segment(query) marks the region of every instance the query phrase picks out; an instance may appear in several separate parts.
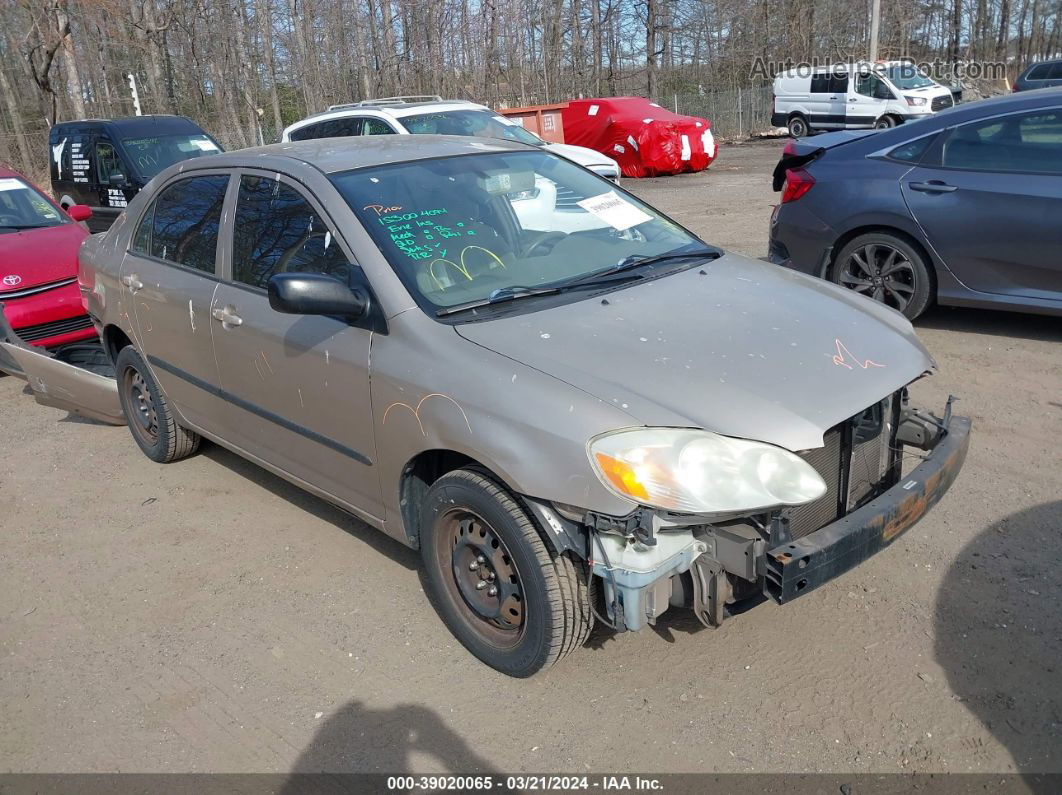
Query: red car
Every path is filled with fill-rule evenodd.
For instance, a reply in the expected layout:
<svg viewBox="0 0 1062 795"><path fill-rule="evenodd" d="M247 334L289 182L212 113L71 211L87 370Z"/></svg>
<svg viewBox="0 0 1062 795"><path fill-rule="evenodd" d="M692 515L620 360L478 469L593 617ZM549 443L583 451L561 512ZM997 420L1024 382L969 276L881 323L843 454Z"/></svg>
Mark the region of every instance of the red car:
<svg viewBox="0 0 1062 795"><path fill-rule="evenodd" d="M0 298L7 319L21 338L34 345L51 348L96 337L96 333L82 302L77 279L77 256L80 245L89 232L79 223L91 217L91 208L77 204L65 211L20 174L0 165Z"/></svg>

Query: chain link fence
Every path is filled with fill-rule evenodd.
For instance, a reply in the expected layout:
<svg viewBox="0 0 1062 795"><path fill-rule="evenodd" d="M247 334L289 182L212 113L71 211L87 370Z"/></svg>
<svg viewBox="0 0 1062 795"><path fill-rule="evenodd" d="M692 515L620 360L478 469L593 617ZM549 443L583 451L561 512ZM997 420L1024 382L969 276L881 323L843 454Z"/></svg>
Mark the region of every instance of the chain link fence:
<svg viewBox="0 0 1062 795"><path fill-rule="evenodd" d="M675 93L653 99L659 104L679 114L695 116L707 119L716 137L739 140L772 130L771 119L773 104L772 90L769 86L700 93Z"/></svg>

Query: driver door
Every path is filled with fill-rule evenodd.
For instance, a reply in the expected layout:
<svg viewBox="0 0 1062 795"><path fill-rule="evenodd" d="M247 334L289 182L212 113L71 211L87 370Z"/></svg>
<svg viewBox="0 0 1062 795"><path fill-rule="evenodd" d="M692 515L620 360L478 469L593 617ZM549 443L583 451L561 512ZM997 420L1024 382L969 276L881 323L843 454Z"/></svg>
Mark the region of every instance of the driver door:
<svg viewBox="0 0 1062 795"><path fill-rule="evenodd" d="M231 258L228 275L217 288L211 321L215 353L222 387L230 407L227 438L255 458L375 518L383 517L379 482L373 465L376 457L369 391L369 355L372 331L333 317L276 313L270 306L266 287L273 273L308 272L328 274L350 285L364 278L318 204L294 183L273 173L241 172L231 236Z"/></svg>
<svg viewBox="0 0 1062 795"><path fill-rule="evenodd" d="M846 127L852 129L872 127L874 123L883 113L892 93L887 84L876 75L865 71L860 71L853 76L847 98Z"/></svg>

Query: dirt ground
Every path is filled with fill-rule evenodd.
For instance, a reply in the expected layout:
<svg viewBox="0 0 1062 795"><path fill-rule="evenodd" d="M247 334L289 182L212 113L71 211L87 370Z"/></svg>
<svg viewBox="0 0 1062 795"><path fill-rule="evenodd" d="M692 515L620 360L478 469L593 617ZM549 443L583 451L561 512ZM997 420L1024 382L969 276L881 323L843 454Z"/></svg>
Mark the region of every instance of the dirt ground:
<svg viewBox="0 0 1062 795"><path fill-rule="evenodd" d="M531 681L512 681L482 666L451 638L424 597L415 553L217 446L172 466L156 466L141 455L125 430L87 422L35 404L15 378L0 378L0 771L305 771L458 772L899 771L1062 771L1062 532L1062 324L1059 320L985 311L936 309L917 324L941 371L913 389L916 400L938 408L952 391L975 423L971 454L957 484L929 516L888 549L855 570L783 608L765 601L711 630L673 611L653 630L618 637L596 630L590 646ZM626 184L713 242L753 256L764 256L772 195L767 182L780 142L725 147L708 173Z"/></svg>

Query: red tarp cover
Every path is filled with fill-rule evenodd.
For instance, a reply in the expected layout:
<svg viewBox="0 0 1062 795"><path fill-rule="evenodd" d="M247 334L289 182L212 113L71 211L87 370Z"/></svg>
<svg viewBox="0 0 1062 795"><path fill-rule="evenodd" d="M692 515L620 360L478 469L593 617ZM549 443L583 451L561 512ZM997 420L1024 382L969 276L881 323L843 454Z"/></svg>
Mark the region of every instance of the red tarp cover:
<svg viewBox="0 0 1062 795"><path fill-rule="evenodd" d="M641 97L617 97L613 98L571 100L562 113L566 143L590 148L608 155L620 163L623 175L630 177L656 176L704 170L716 157L716 146L708 120L696 117L679 115Z"/></svg>

